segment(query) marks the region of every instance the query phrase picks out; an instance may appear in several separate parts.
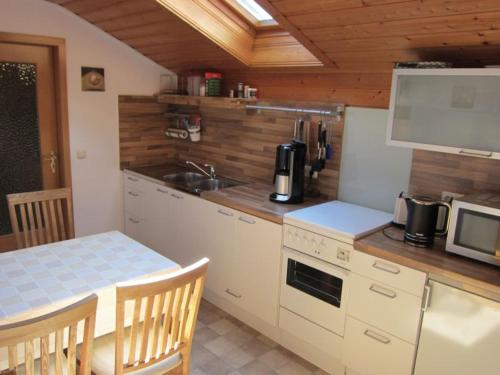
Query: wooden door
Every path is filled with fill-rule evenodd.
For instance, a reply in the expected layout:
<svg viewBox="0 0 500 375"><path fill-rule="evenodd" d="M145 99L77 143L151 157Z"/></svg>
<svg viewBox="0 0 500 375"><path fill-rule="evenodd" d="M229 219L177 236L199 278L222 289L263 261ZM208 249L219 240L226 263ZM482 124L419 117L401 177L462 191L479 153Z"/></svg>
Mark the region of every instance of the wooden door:
<svg viewBox="0 0 500 375"><path fill-rule="evenodd" d="M0 250L11 248L10 224L6 202L6 194L62 187L58 158L59 154L58 125L56 102L54 50L48 46L8 43L0 43Z"/></svg>

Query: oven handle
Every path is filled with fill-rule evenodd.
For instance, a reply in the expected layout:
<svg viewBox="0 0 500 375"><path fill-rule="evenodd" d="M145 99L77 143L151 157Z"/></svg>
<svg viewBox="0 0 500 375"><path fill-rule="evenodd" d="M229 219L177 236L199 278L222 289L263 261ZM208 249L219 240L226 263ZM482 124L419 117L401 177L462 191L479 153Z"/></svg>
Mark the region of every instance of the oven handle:
<svg viewBox="0 0 500 375"><path fill-rule="evenodd" d="M339 266L311 256L297 251L285 246L283 247L284 257L286 260L290 259L299 261L314 268L317 268L322 271L336 277L345 279L349 276L350 270Z"/></svg>

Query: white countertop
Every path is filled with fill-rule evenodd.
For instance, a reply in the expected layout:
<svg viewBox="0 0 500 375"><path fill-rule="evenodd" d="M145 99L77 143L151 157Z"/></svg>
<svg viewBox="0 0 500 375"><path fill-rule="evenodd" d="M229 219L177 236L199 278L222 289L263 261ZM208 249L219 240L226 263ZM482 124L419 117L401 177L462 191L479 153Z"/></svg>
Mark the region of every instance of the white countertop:
<svg viewBox="0 0 500 375"><path fill-rule="evenodd" d="M295 226L326 236L339 239L350 242L382 228L391 222L393 215L385 212L340 201L331 201L291 212L284 215L284 224L289 224Z"/></svg>

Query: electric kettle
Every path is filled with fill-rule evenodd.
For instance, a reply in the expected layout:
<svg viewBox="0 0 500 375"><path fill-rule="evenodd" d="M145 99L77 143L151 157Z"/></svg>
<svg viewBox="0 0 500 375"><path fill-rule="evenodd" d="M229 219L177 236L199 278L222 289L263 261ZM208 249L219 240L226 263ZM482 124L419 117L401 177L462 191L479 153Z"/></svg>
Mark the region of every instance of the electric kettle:
<svg viewBox="0 0 500 375"><path fill-rule="evenodd" d="M425 196L408 196L404 198L407 206L407 219L404 237L406 242L419 247L427 247L432 245L434 240L435 235L443 236L447 234L449 226L449 220L451 208L450 204L446 202L434 200L433 198ZM446 222L445 227L441 230L437 230L436 227L439 209L442 206L446 208Z"/></svg>

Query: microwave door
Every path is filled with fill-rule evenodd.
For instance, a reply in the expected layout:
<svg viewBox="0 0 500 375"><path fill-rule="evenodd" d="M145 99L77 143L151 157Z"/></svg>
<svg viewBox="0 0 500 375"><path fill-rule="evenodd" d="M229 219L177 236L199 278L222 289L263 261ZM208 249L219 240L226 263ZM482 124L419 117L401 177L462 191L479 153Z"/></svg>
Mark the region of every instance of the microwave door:
<svg viewBox="0 0 500 375"><path fill-rule="evenodd" d="M459 207L453 219L453 230L448 241L448 250L452 251L459 254L495 264L500 264L500 216L463 207Z"/></svg>

